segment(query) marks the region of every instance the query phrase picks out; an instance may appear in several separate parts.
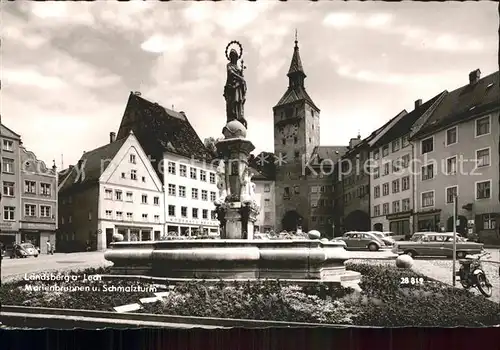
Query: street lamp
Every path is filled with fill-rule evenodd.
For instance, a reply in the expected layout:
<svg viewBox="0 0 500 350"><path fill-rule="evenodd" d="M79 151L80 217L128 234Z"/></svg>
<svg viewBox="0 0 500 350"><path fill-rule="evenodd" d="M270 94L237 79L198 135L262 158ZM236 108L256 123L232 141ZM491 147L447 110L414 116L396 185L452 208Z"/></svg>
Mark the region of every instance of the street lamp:
<svg viewBox="0 0 500 350"><path fill-rule="evenodd" d="M454 195L453 198L453 253L452 274L452 283L453 287L455 287L456 281L456 274L455 270L456 262L456 237L457 231L456 233L457 223L457 216L458 206L457 208L458 199L457 195Z"/></svg>

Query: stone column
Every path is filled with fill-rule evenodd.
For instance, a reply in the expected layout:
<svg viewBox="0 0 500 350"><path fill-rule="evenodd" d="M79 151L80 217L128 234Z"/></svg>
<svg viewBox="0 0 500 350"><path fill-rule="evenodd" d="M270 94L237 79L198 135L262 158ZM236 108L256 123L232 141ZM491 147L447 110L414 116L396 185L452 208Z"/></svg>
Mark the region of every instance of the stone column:
<svg viewBox="0 0 500 350"><path fill-rule="evenodd" d="M181 226L177 226L177 232L178 236L181 236Z"/></svg>
<svg viewBox="0 0 500 350"><path fill-rule="evenodd" d="M188 228L188 234L187 232L188 236L190 236L192 235L192 228L190 225Z"/></svg>
<svg viewBox="0 0 500 350"><path fill-rule="evenodd" d="M142 241L142 229L139 229L139 234L138 241Z"/></svg>

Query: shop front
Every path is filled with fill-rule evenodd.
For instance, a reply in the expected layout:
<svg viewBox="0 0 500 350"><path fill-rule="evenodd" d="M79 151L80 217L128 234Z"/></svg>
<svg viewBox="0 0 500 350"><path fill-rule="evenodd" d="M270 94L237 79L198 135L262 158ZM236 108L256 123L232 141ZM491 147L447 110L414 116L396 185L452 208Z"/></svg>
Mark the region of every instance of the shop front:
<svg viewBox="0 0 500 350"><path fill-rule="evenodd" d="M49 254L49 246L52 251L56 251L56 229L55 224L45 223L21 222L19 231L20 235L20 242L31 243L36 247L40 249L41 254Z"/></svg>
<svg viewBox="0 0 500 350"><path fill-rule="evenodd" d="M386 218L389 223L389 231L397 235L402 235L407 236L411 235L412 231L412 211L408 211L404 212L396 213L387 215Z"/></svg>
<svg viewBox="0 0 500 350"><path fill-rule="evenodd" d="M423 212L418 212L416 215L417 219L416 232L442 232L441 213L441 209L436 210L429 211Z"/></svg>
<svg viewBox="0 0 500 350"><path fill-rule="evenodd" d="M20 243L21 238L18 229L17 223L5 222L0 222L0 242L3 248L10 246L17 242Z"/></svg>
<svg viewBox="0 0 500 350"><path fill-rule="evenodd" d="M165 227L165 233L169 235L186 236L209 235L217 235L219 231L218 221L212 220L198 220L194 219L174 218L170 218Z"/></svg>

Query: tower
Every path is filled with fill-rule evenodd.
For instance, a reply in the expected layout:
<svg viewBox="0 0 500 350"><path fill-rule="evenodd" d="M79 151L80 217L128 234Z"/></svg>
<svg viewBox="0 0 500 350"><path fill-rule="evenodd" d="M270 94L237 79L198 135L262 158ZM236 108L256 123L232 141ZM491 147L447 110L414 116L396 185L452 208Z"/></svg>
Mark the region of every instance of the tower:
<svg viewBox="0 0 500 350"><path fill-rule="evenodd" d="M319 121L320 111L306 91L305 84L306 75L304 71L299 51L298 41L296 36L292 59L287 76L289 81L287 90L273 109L274 121L274 142L275 154L278 158L276 174L276 214L277 222L275 226L288 231L293 230L298 225L307 230L309 213L308 192L305 170L305 165L312 155L315 149L320 143L320 125Z"/></svg>

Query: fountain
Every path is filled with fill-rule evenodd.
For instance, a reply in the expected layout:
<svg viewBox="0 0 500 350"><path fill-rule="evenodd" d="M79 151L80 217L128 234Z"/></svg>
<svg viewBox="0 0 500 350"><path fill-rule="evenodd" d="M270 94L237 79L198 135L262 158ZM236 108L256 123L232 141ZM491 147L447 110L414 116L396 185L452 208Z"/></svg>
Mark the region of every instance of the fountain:
<svg viewBox="0 0 500 350"><path fill-rule="evenodd" d="M216 240L183 240L124 242L115 242L105 254L105 258L113 263L112 273L128 275L144 275L171 278L244 279L263 279L268 278L312 282L325 281L351 284L359 281L360 273L345 270L344 262L349 259L349 254L340 242L326 242L319 239L299 240L253 240L254 224L260 209L254 198L254 185L251 180L252 176L247 160L251 151L255 148L251 141L246 139L248 124L244 117L244 107L247 87L244 76L245 67L242 59L242 47L239 42L231 41L226 48L227 68L227 79L224 91L224 96L226 103L226 124L221 131L225 137L217 142L216 146L220 159L217 171L217 183L219 190L219 195L215 202L217 216L220 223L221 238Z"/></svg>

